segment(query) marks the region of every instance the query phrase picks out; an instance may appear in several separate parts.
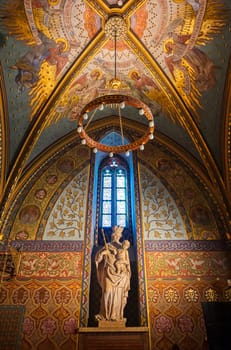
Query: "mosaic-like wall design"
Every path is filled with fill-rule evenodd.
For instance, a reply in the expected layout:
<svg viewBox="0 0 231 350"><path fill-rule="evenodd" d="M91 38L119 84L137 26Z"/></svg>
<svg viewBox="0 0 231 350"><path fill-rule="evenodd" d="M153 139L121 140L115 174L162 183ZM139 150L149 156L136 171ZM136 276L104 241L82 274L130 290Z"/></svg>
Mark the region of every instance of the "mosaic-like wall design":
<svg viewBox="0 0 231 350"><path fill-rule="evenodd" d="M150 241L146 241L145 248L146 272L148 291L149 324L151 333L152 345L152 350L172 350L173 345L176 344L180 350L198 350L207 349L207 334L202 307L203 302L231 302L231 289L228 283L231 269L230 262L230 252L225 250L225 246L217 242L213 245L211 241L201 241L196 244L190 240L187 245L183 240L177 244L169 240L167 245L164 241L159 241L153 246Z"/></svg>
<svg viewBox="0 0 231 350"><path fill-rule="evenodd" d="M173 279L151 279L148 274L148 289L149 311L149 318L152 341L152 350L172 350L173 345L176 343L180 350L201 350L207 348L206 329L202 309L201 302L224 301L230 301L231 297L230 288L229 290L226 281L218 279L197 278L188 280L183 278Z"/></svg>
<svg viewBox="0 0 231 350"><path fill-rule="evenodd" d="M19 279L9 282L2 283L0 289L0 303L3 305L25 305L26 309L23 327L23 335L22 350L45 349L65 349L74 350L76 347L77 331L79 316L81 286L80 279L75 278L67 280L53 279L36 279L32 278L24 280Z"/></svg>

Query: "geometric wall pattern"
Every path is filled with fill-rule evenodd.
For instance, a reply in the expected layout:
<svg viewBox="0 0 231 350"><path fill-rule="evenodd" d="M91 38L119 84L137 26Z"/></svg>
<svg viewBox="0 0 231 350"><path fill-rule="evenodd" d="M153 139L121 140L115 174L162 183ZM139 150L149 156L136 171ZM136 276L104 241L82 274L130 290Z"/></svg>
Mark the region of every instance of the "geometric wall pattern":
<svg viewBox="0 0 231 350"><path fill-rule="evenodd" d="M25 307L21 305L2 305L0 308L0 342L2 350L13 350L21 348L22 322L23 324L24 319Z"/></svg>
<svg viewBox="0 0 231 350"><path fill-rule="evenodd" d="M188 250L179 252L169 251L163 251L164 243L158 245L162 247L162 251L145 251L149 324L152 340L152 349L160 349L171 350L173 344L177 343L181 350L203 349L206 334L201 302L224 301L231 301L231 291L227 284L230 269L228 269L228 252L223 251L207 251L197 252ZM82 252L76 252L54 253L50 252L22 252L18 276L12 281L3 281L0 290L0 305L24 305L26 310L23 325L23 349L54 349L58 348L67 349L75 349L77 337L76 332L79 325L82 283ZM193 264L190 271L190 263L198 257L202 262L198 267L198 273L194 271ZM68 261L70 273L65 273L65 265ZM29 260L35 269L27 268ZM44 266L43 261L49 262L50 266ZM41 257L41 265L38 264L38 257ZM43 242L45 251L47 242ZM72 260L74 268L70 267ZM211 271L207 270L210 265ZM190 273L185 273L188 269Z"/></svg>
<svg viewBox="0 0 231 350"><path fill-rule="evenodd" d="M153 349L171 350L174 343L177 344L181 350L194 350L204 349L206 341L206 331L204 321L204 317L201 304L203 302L231 301L231 289L226 282L230 277L230 252L224 250L210 251L210 241L203 245L203 249L207 251L196 251L195 247L191 241L191 252L189 246L185 245L185 250L177 251L173 241L167 244L167 247L163 241L153 248L160 248L160 251L155 250L151 251L150 246L146 245L147 250L145 254L146 260L146 274L148 290L149 323L151 331L152 343ZM196 248L200 250L200 244Z"/></svg>
<svg viewBox="0 0 231 350"><path fill-rule="evenodd" d="M50 349L65 349L74 350L76 347L76 331L78 326L78 322L81 288L80 282L76 278L63 281L56 279L44 280L32 279L25 281L19 280L2 284L0 288L0 303L3 305L25 305L26 311L23 326L23 344L22 349L37 349L41 350Z"/></svg>
<svg viewBox="0 0 231 350"><path fill-rule="evenodd" d="M173 279L160 279L154 280L148 278L148 297L149 305L150 325L152 340L152 345L153 349L164 350L172 350L173 344L177 344L180 350L193 350L206 349L206 332L203 312L201 302L206 301L231 301L231 293L228 289L226 281L217 279L210 280L206 278L202 280L198 279L184 279L179 277L177 280Z"/></svg>

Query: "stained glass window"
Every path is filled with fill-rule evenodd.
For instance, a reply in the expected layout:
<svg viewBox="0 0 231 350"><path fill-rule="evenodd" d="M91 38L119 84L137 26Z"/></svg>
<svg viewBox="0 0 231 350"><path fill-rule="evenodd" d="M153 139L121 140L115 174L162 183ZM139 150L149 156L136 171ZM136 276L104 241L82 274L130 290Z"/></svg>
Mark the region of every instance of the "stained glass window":
<svg viewBox="0 0 231 350"><path fill-rule="evenodd" d="M117 218L117 225L124 227L126 227L126 215L118 215Z"/></svg>
<svg viewBox="0 0 231 350"><path fill-rule="evenodd" d="M117 188L117 200L125 200L126 196L125 190L123 189Z"/></svg>
<svg viewBox="0 0 231 350"><path fill-rule="evenodd" d="M112 213L111 212L111 201L104 201L103 204L103 213L108 214Z"/></svg>
<svg viewBox="0 0 231 350"><path fill-rule="evenodd" d="M108 164L102 169L102 178L101 185L102 183L101 194L101 227L110 227L114 225L119 225L125 227L127 226L128 216L128 199L127 176L127 170L117 163L115 159Z"/></svg>

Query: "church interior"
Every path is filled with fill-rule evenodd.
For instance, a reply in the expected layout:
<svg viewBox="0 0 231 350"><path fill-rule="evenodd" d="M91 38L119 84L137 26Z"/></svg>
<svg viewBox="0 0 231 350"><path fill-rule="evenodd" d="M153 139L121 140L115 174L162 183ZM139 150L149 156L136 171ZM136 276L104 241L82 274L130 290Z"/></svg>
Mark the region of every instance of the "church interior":
<svg viewBox="0 0 231 350"><path fill-rule="evenodd" d="M227 350L230 345L231 321L231 148L231 35L230 18L231 4L228 0L0 0L0 232L0 349L49 350L99 349L93 336L93 345L82 347L79 343L80 332L98 328L96 316L99 312L101 292L97 277L95 258L102 247L107 247L112 238L113 226L123 227L120 243L129 240L129 254L131 269L131 279L124 314L126 322L125 331L147 329L148 343L126 345L126 338L120 341L120 348L100 342L103 349L196 350Z"/></svg>

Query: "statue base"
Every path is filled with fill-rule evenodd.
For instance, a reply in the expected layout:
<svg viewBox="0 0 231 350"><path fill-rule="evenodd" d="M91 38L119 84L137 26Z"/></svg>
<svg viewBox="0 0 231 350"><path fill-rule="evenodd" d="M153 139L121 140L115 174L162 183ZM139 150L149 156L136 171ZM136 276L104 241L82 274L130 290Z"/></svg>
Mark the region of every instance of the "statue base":
<svg viewBox="0 0 231 350"><path fill-rule="evenodd" d="M79 328L77 335L78 339L77 342L77 346L76 350L119 350L126 350L130 349L135 350L150 350L149 343L149 331L147 327L111 327L105 326L107 327L89 327ZM103 321L107 322L107 326L110 323L115 325L117 321Z"/></svg>
<svg viewBox="0 0 231 350"><path fill-rule="evenodd" d="M126 327L126 318L122 319L124 320L114 321L102 320L98 320L98 327L101 328L113 328L117 329L118 328L122 328Z"/></svg>

